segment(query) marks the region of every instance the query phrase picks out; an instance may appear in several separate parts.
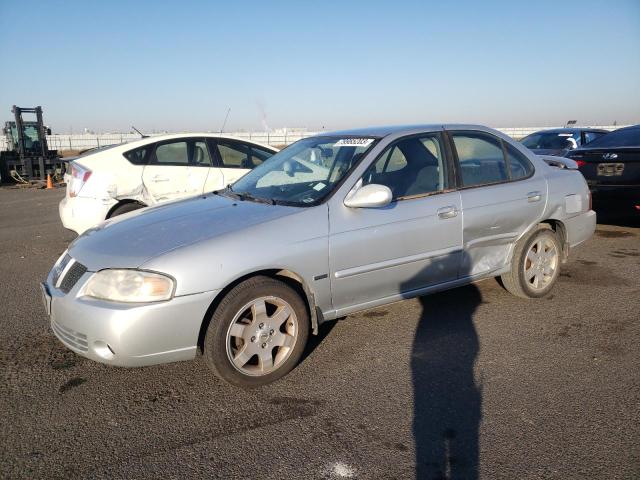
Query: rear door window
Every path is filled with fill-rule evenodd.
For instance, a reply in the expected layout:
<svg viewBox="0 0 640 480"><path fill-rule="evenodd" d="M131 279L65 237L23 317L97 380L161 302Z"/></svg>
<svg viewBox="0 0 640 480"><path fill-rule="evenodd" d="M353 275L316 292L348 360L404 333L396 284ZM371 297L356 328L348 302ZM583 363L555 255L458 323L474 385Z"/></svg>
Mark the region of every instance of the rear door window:
<svg viewBox="0 0 640 480"><path fill-rule="evenodd" d="M188 166L189 162L188 145L187 140L182 139L182 140L170 142L162 143L157 146L155 151L154 162L159 165L167 165Z"/></svg>
<svg viewBox="0 0 640 480"><path fill-rule="evenodd" d="M488 134L480 132L452 132L452 138L458 158L462 182L465 187L504 182L509 180L508 171L500 139Z"/></svg>

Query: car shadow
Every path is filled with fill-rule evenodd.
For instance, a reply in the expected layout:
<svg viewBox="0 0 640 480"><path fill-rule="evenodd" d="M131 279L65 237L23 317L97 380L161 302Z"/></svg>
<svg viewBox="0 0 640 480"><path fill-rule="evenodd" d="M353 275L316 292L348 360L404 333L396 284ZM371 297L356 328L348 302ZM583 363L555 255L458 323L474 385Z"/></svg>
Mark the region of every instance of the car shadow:
<svg viewBox="0 0 640 480"><path fill-rule="evenodd" d="M631 227L640 228L640 210L638 210L629 202L593 199L593 207L596 212L598 225L607 225L623 227ZM640 205L640 199L636 202Z"/></svg>
<svg viewBox="0 0 640 480"><path fill-rule="evenodd" d="M475 383L474 366L479 350L479 341L473 321L475 311L482 302L482 297L478 287L471 285L431 295L419 297L421 311L412 347L411 366L414 406L413 429L415 448L417 479L474 479L478 477L479 459L479 430L481 419L481 388ZM437 265L432 265L428 269L437 272Z"/></svg>
<svg viewBox="0 0 640 480"><path fill-rule="evenodd" d="M325 321L318 326L318 332L316 335L310 334L304 351L299 362L300 364L306 360L313 352L325 339L330 333L340 319L331 320Z"/></svg>

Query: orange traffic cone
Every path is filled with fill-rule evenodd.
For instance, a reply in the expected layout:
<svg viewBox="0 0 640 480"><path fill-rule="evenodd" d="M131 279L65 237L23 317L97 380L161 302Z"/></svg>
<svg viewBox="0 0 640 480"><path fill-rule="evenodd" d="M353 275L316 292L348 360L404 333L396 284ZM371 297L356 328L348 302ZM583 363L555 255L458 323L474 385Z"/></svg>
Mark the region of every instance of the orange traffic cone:
<svg viewBox="0 0 640 480"><path fill-rule="evenodd" d="M46 189L51 189L55 188L53 186L52 179L50 174L47 174L47 180Z"/></svg>

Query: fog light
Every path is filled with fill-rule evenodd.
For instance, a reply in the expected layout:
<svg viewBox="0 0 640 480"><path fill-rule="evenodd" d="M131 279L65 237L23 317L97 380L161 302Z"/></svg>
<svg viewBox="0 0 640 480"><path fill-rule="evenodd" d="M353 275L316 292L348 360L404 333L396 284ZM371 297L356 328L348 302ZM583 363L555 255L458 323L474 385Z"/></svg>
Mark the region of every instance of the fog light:
<svg viewBox="0 0 640 480"><path fill-rule="evenodd" d="M103 341L95 341L93 344L93 348L95 353L102 358L106 360L110 360L115 357L115 353L111 347L107 343Z"/></svg>

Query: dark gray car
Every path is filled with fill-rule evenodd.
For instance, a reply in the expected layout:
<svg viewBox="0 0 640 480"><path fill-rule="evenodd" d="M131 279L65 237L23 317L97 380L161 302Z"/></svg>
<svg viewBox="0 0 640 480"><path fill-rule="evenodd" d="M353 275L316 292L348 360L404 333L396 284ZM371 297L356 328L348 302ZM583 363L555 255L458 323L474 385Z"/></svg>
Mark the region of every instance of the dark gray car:
<svg viewBox="0 0 640 480"><path fill-rule="evenodd" d="M564 156L572 150L581 147L598 138L608 133L608 130L585 128L557 128L538 131L527 136L522 139L521 143L538 155Z"/></svg>

